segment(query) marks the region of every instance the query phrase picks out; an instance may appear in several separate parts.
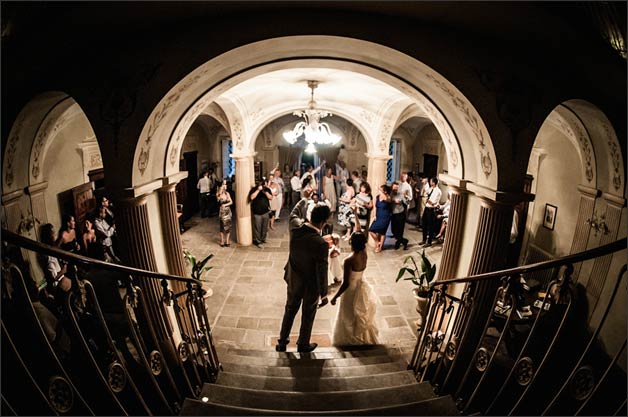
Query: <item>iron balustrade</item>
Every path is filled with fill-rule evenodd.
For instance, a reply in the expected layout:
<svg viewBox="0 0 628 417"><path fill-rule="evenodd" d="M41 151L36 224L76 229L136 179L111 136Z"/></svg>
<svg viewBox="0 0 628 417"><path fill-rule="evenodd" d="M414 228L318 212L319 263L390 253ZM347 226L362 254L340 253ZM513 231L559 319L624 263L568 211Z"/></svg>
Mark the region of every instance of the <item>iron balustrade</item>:
<svg viewBox="0 0 628 417"><path fill-rule="evenodd" d="M626 339L625 324L616 352L606 352L600 345L599 336L609 324L610 312L626 284L626 264L622 267L612 283L608 302L592 330L588 329L586 315L582 315L584 300L572 279L573 264L614 253L626 249L626 239L580 253L510 269L436 282L430 290L425 316L408 368L412 370L419 381L430 381L438 394L452 394L462 414L505 415L549 415L626 414L626 375L617 362L626 355ZM470 319L480 309L473 297L475 286L490 280L499 282L478 343L474 345L466 342ZM530 293L523 278L525 274L554 268L557 275L543 288L544 296L529 300ZM466 285L459 298L451 294L454 283ZM464 351L471 352L469 363L455 363ZM532 300L532 307L525 307Z"/></svg>
<svg viewBox="0 0 628 417"><path fill-rule="evenodd" d="M201 282L191 278L169 275L96 260L40 243L3 229L2 236L4 247L2 270L2 408L12 414L43 415L177 415L185 397L198 398L204 383L215 382L221 367L213 340ZM39 255L53 256L70 265L71 291L38 290L24 259L27 250ZM171 333L164 339L159 338L148 310L160 303L172 309L172 319L178 331ZM142 280L159 280L162 292L159 300L150 300L137 284ZM185 283L185 290L175 293L169 284L175 281ZM9 258L17 253L16 259Z"/></svg>

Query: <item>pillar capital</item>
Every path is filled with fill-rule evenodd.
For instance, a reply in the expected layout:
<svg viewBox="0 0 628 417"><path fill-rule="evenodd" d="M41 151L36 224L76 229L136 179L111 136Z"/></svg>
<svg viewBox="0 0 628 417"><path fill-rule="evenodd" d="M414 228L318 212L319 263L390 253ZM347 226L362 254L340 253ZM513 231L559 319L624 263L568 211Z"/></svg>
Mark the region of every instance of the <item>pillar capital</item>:
<svg viewBox="0 0 628 417"><path fill-rule="evenodd" d="M161 178L163 186L174 185L178 184L180 181L188 177L189 174L188 171L182 171L175 173Z"/></svg>
<svg viewBox="0 0 628 417"><path fill-rule="evenodd" d="M536 195L522 192L506 192L492 189L469 182L466 188L477 196L481 198L482 202L491 207L499 205L512 206L520 202L527 201L533 201Z"/></svg>
<svg viewBox="0 0 628 417"><path fill-rule="evenodd" d="M116 203L116 207L125 209L128 208L138 207L146 205L147 201L148 194L143 194L136 197L130 197L130 196L117 199L115 202Z"/></svg>
<svg viewBox="0 0 628 417"><path fill-rule="evenodd" d="M468 193L467 185L470 183L468 180L461 179L445 173L438 174L439 181L443 182L449 187L453 188L455 192L462 193Z"/></svg>
<svg viewBox="0 0 628 417"><path fill-rule="evenodd" d="M252 159L257 155L257 152L249 152L251 153L246 153L230 154L229 156L237 161L237 160L241 160Z"/></svg>
<svg viewBox="0 0 628 417"><path fill-rule="evenodd" d="M48 185L48 181L44 181L37 184L30 185L27 189L29 194L35 194L39 192L42 192L47 189Z"/></svg>
<svg viewBox="0 0 628 417"><path fill-rule="evenodd" d="M376 160L387 161L393 158L391 157L393 156L386 154L375 154L365 153L365 154L369 159Z"/></svg>
<svg viewBox="0 0 628 417"><path fill-rule="evenodd" d="M596 198L600 196L601 192L601 191L595 188L590 187L583 185L578 185L577 188L580 193L584 196L592 198Z"/></svg>
<svg viewBox="0 0 628 417"><path fill-rule="evenodd" d="M617 208L623 208L626 204L626 199L612 194L606 193L602 193L602 197L609 205L613 205Z"/></svg>
<svg viewBox="0 0 628 417"><path fill-rule="evenodd" d="M20 189L15 191L4 194L3 194L1 198L2 204L6 206L8 204L17 200L24 194L23 190Z"/></svg>

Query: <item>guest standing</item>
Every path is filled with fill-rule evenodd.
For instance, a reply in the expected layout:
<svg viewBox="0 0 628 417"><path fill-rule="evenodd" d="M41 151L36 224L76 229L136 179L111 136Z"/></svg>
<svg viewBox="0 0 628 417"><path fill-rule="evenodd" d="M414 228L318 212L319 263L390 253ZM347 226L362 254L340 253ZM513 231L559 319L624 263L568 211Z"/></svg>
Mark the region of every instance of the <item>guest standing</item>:
<svg viewBox="0 0 628 417"><path fill-rule="evenodd" d="M209 198L211 187L211 183L209 177L209 172L205 171L202 176L199 180L197 184L197 188L199 191L200 205L201 213L201 217L204 218L209 216Z"/></svg>
<svg viewBox="0 0 628 417"><path fill-rule="evenodd" d="M94 221L94 227L98 243L102 249L100 259L111 263L120 263L120 259L115 255L112 238L115 234L116 230L114 225L110 225L106 220L107 213L105 207L101 206L98 210L98 215Z"/></svg>
<svg viewBox="0 0 628 417"><path fill-rule="evenodd" d="M302 188L301 179L301 170L295 170L292 177L290 181L291 189L291 207L295 207L294 206L301 198L301 186Z"/></svg>
<svg viewBox="0 0 628 417"><path fill-rule="evenodd" d="M223 180L223 182L217 193L217 199L219 206L220 233L221 239L220 247L230 247L230 234L232 222L232 212L230 207L233 203L230 195L227 191L227 187L226 180Z"/></svg>
<svg viewBox="0 0 628 417"><path fill-rule="evenodd" d="M379 187L379 193L376 198L376 204L375 202L376 211L374 220L369 229L369 233L377 244L375 252L382 252L387 230L390 224L391 217L392 213L391 208L391 190L389 186L384 184Z"/></svg>
<svg viewBox="0 0 628 417"><path fill-rule="evenodd" d="M266 242L266 240L268 229L270 206L270 202L273 198L271 190L265 184L264 180L260 180L250 191L248 195L248 199L252 210L254 224L253 230L254 234L253 239L253 243L262 249L262 244Z"/></svg>
<svg viewBox="0 0 628 417"><path fill-rule="evenodd" d="M427 193L427 198L425 207L422 218L423 239L419 244L424 245L427 247L431 245L437 230L435 230L437 222L435 210L439 205L442 194L442 192L438 186L438 179L434 177L430 179L430 187Z"/></svg>
<svg viewBox="0 0 628 417"><path fill-rule="evenodd" d="M330 202L330 209L333 214L336 210L336 194L335 187L334 183L336 178L332 173L332 168L326 168L325 175L322 180L323 186L323 192L325 196Z"/></svg>

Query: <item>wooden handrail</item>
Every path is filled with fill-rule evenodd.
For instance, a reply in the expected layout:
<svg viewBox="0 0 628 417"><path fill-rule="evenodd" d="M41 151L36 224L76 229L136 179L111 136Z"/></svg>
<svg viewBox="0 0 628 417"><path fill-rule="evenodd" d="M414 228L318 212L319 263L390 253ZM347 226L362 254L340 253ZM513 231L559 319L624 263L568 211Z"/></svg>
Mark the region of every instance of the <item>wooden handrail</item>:
<svg viewBox="0 0 628 417"><path fill-rule="evenodd" d="M155 279L163 279L182 282L200 283L195 279L149 271L132 267L110 263L84 256L65 251L59 248L41 243L2 228L2 240L20 247L42 253L69 261L98 266L103 269L130 274L139 277L145 277Z"/></svg>
<svg viewBox="0 0 628 417"><path fill-rule="evenodd" d="M531 272L550 268L570 263L582 262L594 258L610 254L627 248L627 239L621 239L614 242L582 252L554 259L503 270L474 275L465 277L439 281L437 281L432 285L439 286L460 283L481 281L493 278L499 278L506 276Z"/></svg>

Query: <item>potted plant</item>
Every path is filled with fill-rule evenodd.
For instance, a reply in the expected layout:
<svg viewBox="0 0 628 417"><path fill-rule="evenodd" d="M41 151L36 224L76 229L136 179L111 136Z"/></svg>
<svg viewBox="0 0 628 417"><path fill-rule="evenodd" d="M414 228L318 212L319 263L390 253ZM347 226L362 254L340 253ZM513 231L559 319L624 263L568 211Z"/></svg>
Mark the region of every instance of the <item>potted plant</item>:
<svg viewBox="0 0 628 417"><path fill-rule="evenodd" d="M191 273L191 277L195 280L202 282L207 282L207 280L202 280L202 275L213 267L209 266L205 266L209 260L213 257L213 254L210 254L205 258L202 261L198 262L195 256L190 252L186 250L184 252L184 256L187 262L192 265ZM212 295L212 290L210 289L208 290L202 289L203 296L208 297Z"/></svg>
<svg viewBox="0 0 628 417"><path fill-rule="evenodd" d="M420 258L421 267L420 269L413 255L406 257L397 275L396 282L400 280L409 280L416 286L413 290L414 296L417 301L417 310L419 317L416 323L418 329L422 328L428 304L431 289L433 285L436 274L436 266L431 263L425 254L425 250L423 250Z"/></svg>

